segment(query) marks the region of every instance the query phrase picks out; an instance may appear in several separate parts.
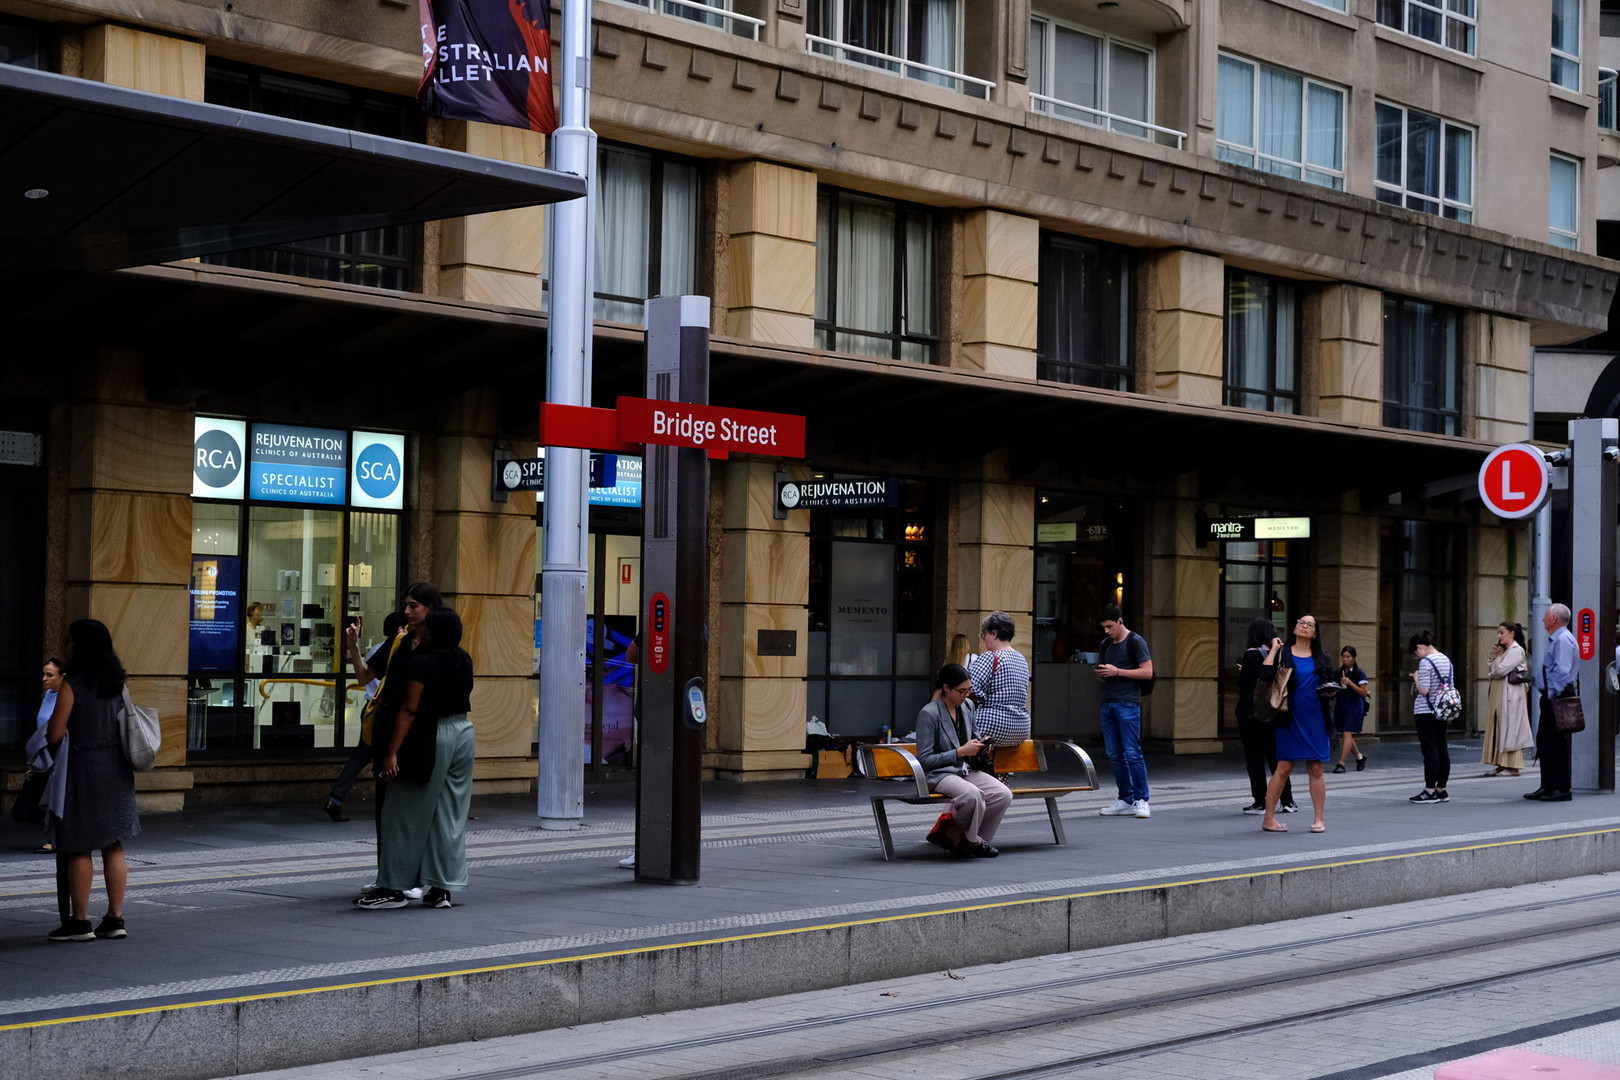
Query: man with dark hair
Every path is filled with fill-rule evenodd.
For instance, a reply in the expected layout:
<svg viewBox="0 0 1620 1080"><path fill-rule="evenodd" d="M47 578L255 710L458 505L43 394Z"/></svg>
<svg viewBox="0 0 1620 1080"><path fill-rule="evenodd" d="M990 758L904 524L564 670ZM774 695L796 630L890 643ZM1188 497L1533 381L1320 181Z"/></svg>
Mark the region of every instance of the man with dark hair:
<svg viewBox="0 0 1620 1080"><path fill-rule="evenodd" d="M1153 678L1152 659L1145 640L1125 626L1120 606L1110 603L1102 608L1099 618L1105 637L1101 643L1096 672L1102 684L1099 709L1100 724L1106 752L1111 764L1118 791L1116 801L1100 810L1102 816L1132 816L1145 819L1151 817L1148 782L1140 742L1142 690L1145 682Z"/></svg>

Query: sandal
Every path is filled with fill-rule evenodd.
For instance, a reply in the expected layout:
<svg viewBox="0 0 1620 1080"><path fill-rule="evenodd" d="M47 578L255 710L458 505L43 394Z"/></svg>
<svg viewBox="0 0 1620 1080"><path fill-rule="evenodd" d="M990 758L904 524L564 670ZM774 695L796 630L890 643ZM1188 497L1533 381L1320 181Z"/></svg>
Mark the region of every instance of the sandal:
<svg viewBox="0 0 1620 1080"><path fill-rule="evenodd" d="M1310 827L1310 833L1325 833L1325 824L1319 823L1313 823Z"/></svg>
<svg viewBox="0 0 1620 1080"><path fill-rule="evenodd" d="M1277 833L1283 833L1288 831L1287 827L1279 823L1275 827L1262 824L1262 831Z"/></svg>

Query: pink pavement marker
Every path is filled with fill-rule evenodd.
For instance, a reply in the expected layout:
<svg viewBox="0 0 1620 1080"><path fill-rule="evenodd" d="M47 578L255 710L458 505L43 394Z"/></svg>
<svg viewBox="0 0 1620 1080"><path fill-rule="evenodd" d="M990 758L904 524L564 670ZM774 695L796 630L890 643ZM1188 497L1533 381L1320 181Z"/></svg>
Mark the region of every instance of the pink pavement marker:
<svg viewBox="0 0 1620 1080"><path fill-rule="evenodd" d="M1506 1049L1447 1064L1436 1069L1433 1080L1620 1080L1620 1066L1597 1063L1511 1049Z"/></svg>

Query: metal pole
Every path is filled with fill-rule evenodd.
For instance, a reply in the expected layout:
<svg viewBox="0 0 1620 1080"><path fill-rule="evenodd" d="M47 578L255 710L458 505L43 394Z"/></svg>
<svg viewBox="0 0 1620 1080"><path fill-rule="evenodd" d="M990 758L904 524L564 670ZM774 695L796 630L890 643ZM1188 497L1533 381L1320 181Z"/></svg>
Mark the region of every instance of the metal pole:
<svg viewBox="0 0 1620 1080"><path fill-rule="evenodd" d="M596 584L594 594L592 649L593 662L591 666L592 674L591 755L591 778L593 782L602 782L606 776L604 763L605 667L606 646L605 627L605 576L606 534L599 532L595 538L594 568Z"/></svg>
<svg viewBox="0 0 1620 1080"><path fill-rule="evenodd" d="M1617 517L1617 469L1613 454L1620 443L1620 422L1613 418L1578 419L1569 423L1571 450L1571 595L1569 603L1574 618L1570 628L1578 637L1589 631L1595 647L1591 658L1577 661L1579 694L1586 719L1585 729L1571 738L1572 790L1584 792L1612 792L1614 788L1613 697L1605 690L1604 669L1613 656L1615 612L1615 544ZM1589 627L1581 626L1582 609L1590 609L1594 617Z"/></svg>
<svg viewBox="0 0 1620 1080"><path fill-rule="evenodd" d="M575 828L583 818L585 634L587 576L588 452L550 446L546 450L546 489L542 567L542 656L539 699L538 766L538 813L542 829ZM596 135L589 126L589 76L590 0L564 0L560 124L552 139L553 167L587 178L586 198L553 205L549 235L550 309L546 399L554 404L589 405L591 374Z"/></svg>
<svg viewBox="0 0 1620 1080"><path fill-rule="evenodd" d="M1531 656L1530 665L1533 670L1546 655L1549 638L1542 620L1550 604L1551 572L1552 500L1551 495L1531 520L1532 538L1530 565L1532 593L1529 631ZM1536 374L1538 349L1531 347L1528 396L1529 400L1528 439L1535 440L1535 414ZM1539 732L1540 712L1540 694L1533 692L1527 695L1532 729Z"/></svg>

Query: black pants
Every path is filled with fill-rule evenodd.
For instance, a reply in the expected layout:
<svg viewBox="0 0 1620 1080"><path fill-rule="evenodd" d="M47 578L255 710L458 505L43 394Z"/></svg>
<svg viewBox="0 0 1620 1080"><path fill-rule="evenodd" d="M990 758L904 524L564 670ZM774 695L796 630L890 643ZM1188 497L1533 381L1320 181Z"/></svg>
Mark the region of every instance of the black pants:
<svg viewBox="0 0 1620 1080"><path fill-rule="evenodd" d="M1247 769L1254 803L1264 804L1269 774L1276 770L1275 730L1272 725L1258 720L1239 718L1239 730L1244 750ZM1294 801L1292 796L1291 781L1286 781L1279 798L1279 806L1291 805Z"/></svg>
<svg viewBox="0 0 1620 1080"><path fill-rule="evenodd" d="M1547 695L1543 694L1541 700L1541 717L1536 740L1538 760L1541 770L1541 790L1550 793L1563 793L1571 790L1572 782L1571 734L1559 732Z"/></svg>
<svg viewBox="0 0 1620 1080"><path fill-rule="evenodd" d="M1429 789L1445 789L1449 780L1450 764L1446 724L1429 713L1414 713L1414 719L1424 761L1425 787Z"/></svg>
<svg viewBox="0 0 1620 1080"><path fill-rule="evenodd" d="M330 799L340 805L365 767L372 763L373 750L363 739L356 745L343 767L330 792Z"/></svg>

